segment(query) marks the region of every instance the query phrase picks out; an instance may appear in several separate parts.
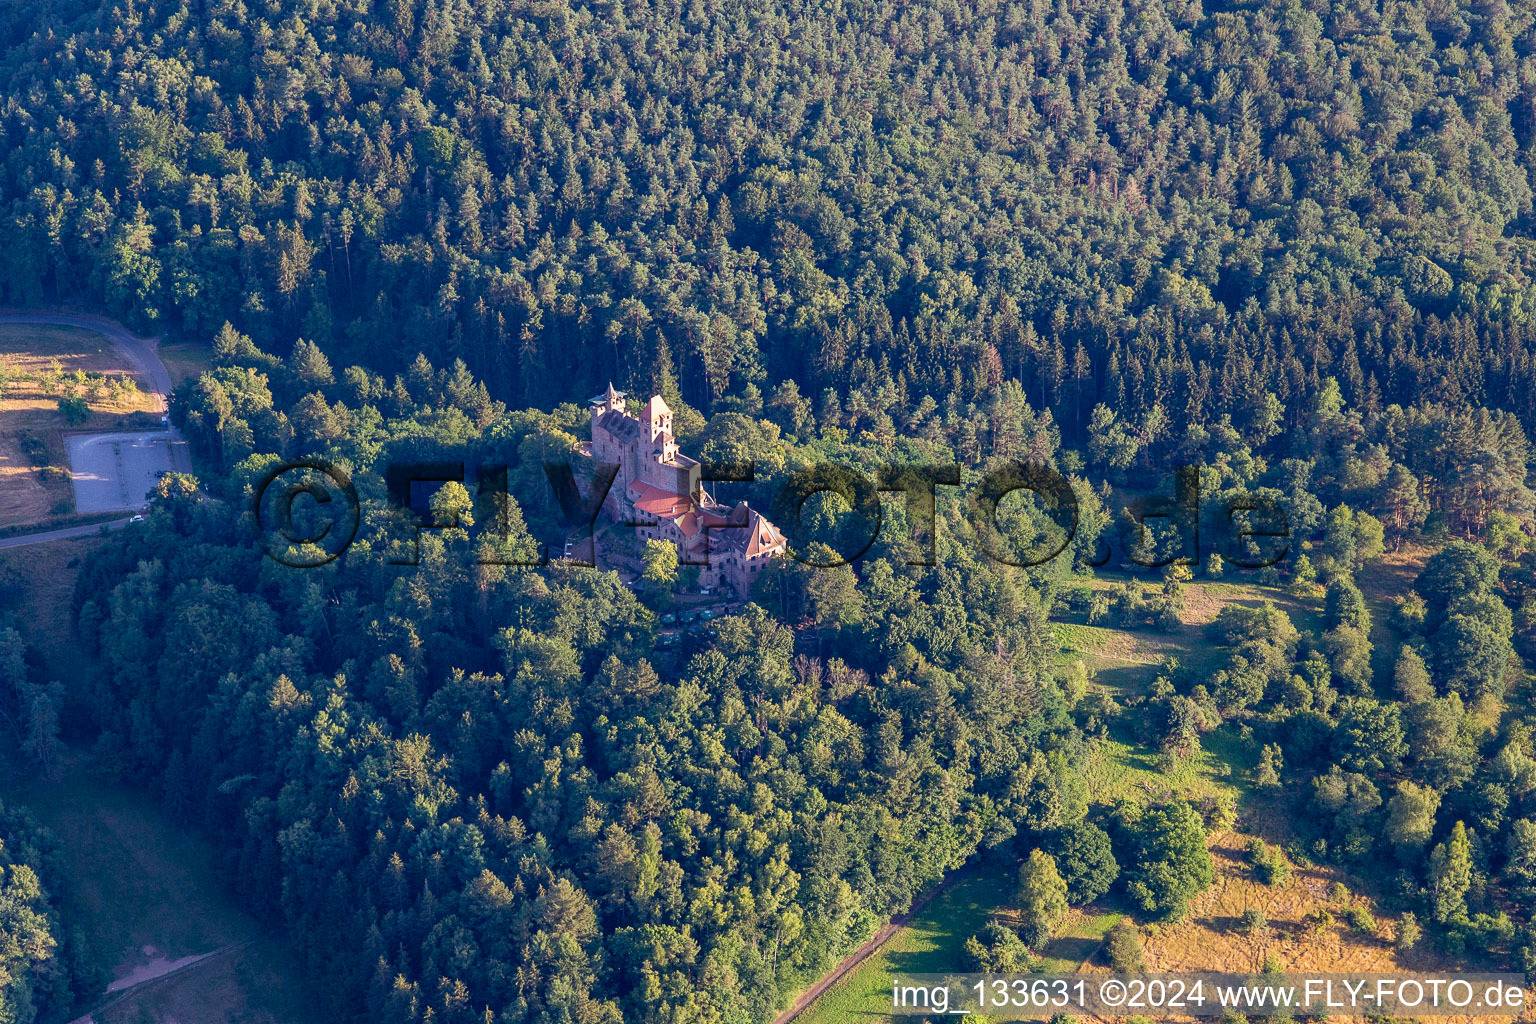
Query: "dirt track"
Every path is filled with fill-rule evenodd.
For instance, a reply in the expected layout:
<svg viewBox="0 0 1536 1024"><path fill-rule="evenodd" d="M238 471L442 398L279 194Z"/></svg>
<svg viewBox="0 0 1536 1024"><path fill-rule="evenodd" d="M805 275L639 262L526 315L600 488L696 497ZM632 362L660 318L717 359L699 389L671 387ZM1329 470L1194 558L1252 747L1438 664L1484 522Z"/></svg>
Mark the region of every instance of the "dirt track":
<svg viewBox="0 0 1536 1024"><path fill-rule="evenodd" d="M834 968L801 994L790 1007L776 1017L773 1024L788 1024L805 1011L819 997L880 948L903 926L963 873L963 868L946 876L944 880L919 898L907 912L894 917L869 940L844 959Z"/></svg>
<svg viewBox="0 0 1536 1024"><path fill-rule="evenodd" d="M70 539L92 535L103 529L114 530L126 526L129 522L128 517L103 523L96 523L33 534L28 534L7 538L0 538L0 550Z"/></svg>

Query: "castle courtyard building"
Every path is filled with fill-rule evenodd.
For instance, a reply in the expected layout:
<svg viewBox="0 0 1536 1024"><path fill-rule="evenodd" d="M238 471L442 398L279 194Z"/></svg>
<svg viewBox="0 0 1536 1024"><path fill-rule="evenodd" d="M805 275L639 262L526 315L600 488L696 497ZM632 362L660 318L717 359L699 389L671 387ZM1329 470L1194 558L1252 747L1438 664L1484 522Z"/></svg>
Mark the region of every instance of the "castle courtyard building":
<svg viewBox="0 0 1536 1024"><path fill-rule="evenodd" d="M604 504L604 516L615 523L641 523L634 529L639 538L671 541L678 549L680 564L699 565L702 585L728 587L745 597L754 578L785 552L788 543L777 527L743 501L732 507L718 503L702 488L699 462L681 453L672 433L672 411L660 395L653 396L633 416L628 412L626 395L609 385L604 393L590 400L591 434L590 454L596 463L618 465L618 471Z"/></svg>

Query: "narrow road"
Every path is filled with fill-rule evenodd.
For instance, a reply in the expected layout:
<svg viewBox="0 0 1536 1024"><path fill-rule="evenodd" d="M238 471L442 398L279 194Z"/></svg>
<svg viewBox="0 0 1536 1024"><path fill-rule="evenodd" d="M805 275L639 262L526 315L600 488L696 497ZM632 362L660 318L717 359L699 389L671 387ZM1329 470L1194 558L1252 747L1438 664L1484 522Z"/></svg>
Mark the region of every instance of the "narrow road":
<svg viewBox="0 0 1536 1024"><path fill-rule="evenodd" d="M102 1012L118 1004L147 987L183 973L216 958L224 956L251 945L254 940L247 940L225 946L206 954L185 961L158 974L121 989L108 989L109 998L86 1013L74 1019L70 1024L94 1024L94 1014Z"/></svg>
<svg viewBox="0 0 1536 1024"><path fill-rule="evenodd" d="M819 997L877 951L913 917L924 909L928 903L946 889L966 871L964 867L949 874L938 884L920 897L907 912L894 917L871 938L800 995L791 1006L776 1017L773 1024L788 1024L804 1012Z"/></svg>
<svg viewBox="0 0 1536 1024"><path fill-rule="evenodd" d="M97 523L32 534L28 534L7 538L0 538L0 550L94 535L104 528L110 530L120 529L130 523L130 517L103 523Z"/></svg>
<svg viewBox="0 0 1536 1024"><path fill-rule="evenodd" d="M157 353L159 338L142 338L133 334L121 325L107 319L83 314L55 312L0 311L0 324L70 326L98 332L108 338L118 352L147 382L146 393L155 400L161 413L168 411L168 396L172 388L171 375ZM102 528L99 523L0 539L0 550L68 539L93 534ZM118 529L128 524L129 517L106 523L107 529ZM172 427L168 432L172 441L181 440Z"/></svg>

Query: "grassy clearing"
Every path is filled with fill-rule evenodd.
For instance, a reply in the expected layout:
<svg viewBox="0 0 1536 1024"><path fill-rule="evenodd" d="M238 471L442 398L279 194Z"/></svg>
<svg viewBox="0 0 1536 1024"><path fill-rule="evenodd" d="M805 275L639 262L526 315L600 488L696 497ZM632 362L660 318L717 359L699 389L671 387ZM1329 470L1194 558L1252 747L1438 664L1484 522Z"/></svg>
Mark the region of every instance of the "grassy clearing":
<svg viewBox="0 0 1536 1024"><path fill-rule="evenodd" d="M194 342L163 343L157 348L157 353L169 372L173 386L177 386L187 380L196 378L213 367L213 355L211 347L205 344Z"/></svg>
<svg viewBox="0 0 1536 1024"><path fill-rule="evenodd" d="M71 771L61 783L32 782L5 795L29 807L40 822L55 832L61 841L81 923L105 957L114 962L130 960L147 945L172 958L208 952L226 944L258 937L259 926L220 893L212 846L167 823L156 801L134 790Z"/></svg>
<svg viewBox="0 0 1536 1024"><path fill-rule="evenodd" d="M11 613L16 627L41 655L51 678L63 680L84 678L88 659L78 644L72 642L72 631L69 619L73 592L79 569L87 556L105 541L97 534L49 543L0 550L0 613ZM12 587L9 582L24 584Z"/></svg>
<svg viewBox="0 0 1536 1024"><path fill-rule="evenodd" d="M1387 553L1364 567L1358 574L1357 583L1366 601L1371 616L1372 672L1379 683L1390 683L1395 665L1394 655L1402 639L1390 625L1394 599L1412 589L1416 578L1434 549L1415 545L1406 545L1398 551Z"/></svg>
<svg viewBox="0 0 1536 1024"><path fill-rule="evenodd" d="M1123 799L1144 800L1168 794L1196 802L1208 797L1237 796L1244 790L1244 759L1240 741L1223 729L1202 737L1202 751L1178 761L1171 773L1159 771L1156 752L1112 737L1100 742L1085 761L1084 774L1095 804L1112 804Z"/></svg>
<svg viewBox="0 0 1536 1024"><path fill-rule="evenodd" d="M1180 623L1190 630L1196 630L1214 620L1223 607L1232 604L1252 606L1268 601L1288 611L1301 627L1308 616L1320 614L1321 599L1306 600L1298 599L1283 587L1257 583L1255 572L1232 570L1230 579L1213 580L1201 578L1183 584L1184 606L1180 613ZM1160 589L1161 581L1101 570L1099 575L1085 582L1091 590L1107 590L1115 585L1134 580L1141 583L1145 595L1149 597ZM1170 636L1181 637L1204 634L1181 631Z"/></svg>
<svg viewBox="0 0 1536 1024"><path fill-rule="evenodd" d="M1089 625L1077 617L1052 622L1058 646L1056 661L1059 668L1081 659L1094 676L1097 683L1119 697L1144 693L1166 659L1176 657L1181 664L1197 672L1212 672L1221 665L1225 654L1205 639L1205 627L1228 605L1256 606L1268 600L1287 612L1300 629L1315 629L1320 619L1319 601L1300 601L1283 589L1246 582L1198 580L1185 584L1178 628L1167 632L1146 628L1126 629ZM1123 574L1105 574L1085 582L1091 590L1104 590L1133 579ZM1148 598L1159 591L1160 583L1149 580L1137 580Z"/></svg>
<svg viewBox="0 0 1536 1024"><path fill-rule="evenodd" d="M999 914L1006 922L1010 914L997 908L999 893L1010 893L1016 886L1017 865L1009 863L987 864L939 896L885 946L827 992L797 1020L797 1024L839 1024L855 1020L882 1021L891 1019L888 1013L892 975L931 974L969 970L963 947L966 939L979 932L989 917ZM1074 911L1061 933L1044 948L1043 972L1072 973L1097 952L1110 928L1124 916L1120 912L1093 909Z"/></svg>
<svg viewBox="0 0 1536 1024"><path fill-rule="evenodd" d="M317 1021L306 997L293 983L291 958L277 942L259 940L255 945L195 967L173 977L149 985L120 1004L92 1015L97 1024L140 1024L148 1020L160 1024L286 1024Z"/></svg>
<svg viewBox="0 0 1536 1024"><path fill-rule="evenodd" d="M1075 973L1083 963L1096 954L1101 947L1109 930L1125 916L1120 911L1097 912L1090 910L1076 912L1061 933L1047 944L1043 952L1042 973Z"/></svg>
<svg viewBox="0 0 1536 1024"><path fill-rule="evenodd" d="M25 806L59 837L69 889L64 894L66 912L81 929L97 956L120 976L160 958L172 959L209 952L232 943L257 940L251 947L150 986L142 996L136 993L98 1019L98 1024L147 1020L195 1024L304 1022L313 1019L302 1012L307 999L296 983L297 967L225 893L218 878L213 845L167 820L153 797L88 775L78 757L62 782L49 783L11 778L0 781L0 798Z"/></svg>
<svg viewBox="0 0 1536 1024"><path fill-rule="evenodd" d="M159 422L149 414L156 408L153 400L143 389L149 384L135 375L105 336L93 331L73 327L0 324L0 376L12 378L0 391L0 527L58 520L73 513L73 496L63 435L64 429L105 430ZM80 423L68 424L58 408L60 395L77 393L86 400L86 416ZM114 391L114 386L126 378L134 382L138 390Z"/></svg>
<svg viewBox="0 0 1536 1024"><path fill-rule="evenodd" d="M1080 659L1098 683L1119 697L1143 693L1156 676L1163 661L1170 656L1183 656L1184 651L1173 638L1147 630L1130 631L1089 625L1077 622L1052 622L1058 645L1057 665L1062 668Z"/></svg>
<svg viewBox="0 0 1536 1024"><path fill-rule="evenodd" d="M1011 892L1016 886L1015 867L1011 863L984 864L940 894L879 950L821 996L798 1020L796 1024L838 1024L852 1020L875 1020L883 1018L890 1003L890 987L892 974L941 973L966 969L963 943L979 931L997 905L999 894Z"/></svg>

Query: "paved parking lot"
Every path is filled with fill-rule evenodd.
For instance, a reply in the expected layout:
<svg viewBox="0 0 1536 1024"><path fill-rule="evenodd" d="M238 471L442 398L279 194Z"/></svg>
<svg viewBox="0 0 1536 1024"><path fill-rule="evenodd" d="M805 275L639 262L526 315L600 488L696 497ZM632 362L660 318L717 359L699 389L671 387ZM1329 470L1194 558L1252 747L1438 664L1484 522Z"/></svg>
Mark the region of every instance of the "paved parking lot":
<svg viewBox="0 0 1536 1024"><path fill-rule="evenodd" d="M187 468L185 444L166 430L138 433L113 433L71 436L68 441L77 513L82 514L143 508L147 505L146 497L162 472Z"/></svg>

